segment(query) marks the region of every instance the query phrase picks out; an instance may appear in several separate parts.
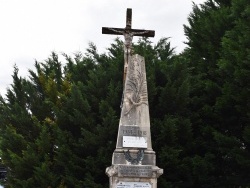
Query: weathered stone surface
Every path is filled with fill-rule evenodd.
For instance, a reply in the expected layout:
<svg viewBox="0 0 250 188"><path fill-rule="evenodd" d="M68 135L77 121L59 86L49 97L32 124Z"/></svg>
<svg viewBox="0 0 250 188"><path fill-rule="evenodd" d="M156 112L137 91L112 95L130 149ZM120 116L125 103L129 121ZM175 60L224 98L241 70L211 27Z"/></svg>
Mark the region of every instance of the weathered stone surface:
<svg viewBox="0 0 250 188"><path fill-rule="evenodd" d="M123 136L140 136L147 137L147 149L152 150L149 113L148 98L147 87L145 66L145 62L143 57L137 54L131 57L128 66L127 72L127 76L124 89L123 98L123 102L120 120L117 140L117 144L116 148L123 148Z"/></svg>

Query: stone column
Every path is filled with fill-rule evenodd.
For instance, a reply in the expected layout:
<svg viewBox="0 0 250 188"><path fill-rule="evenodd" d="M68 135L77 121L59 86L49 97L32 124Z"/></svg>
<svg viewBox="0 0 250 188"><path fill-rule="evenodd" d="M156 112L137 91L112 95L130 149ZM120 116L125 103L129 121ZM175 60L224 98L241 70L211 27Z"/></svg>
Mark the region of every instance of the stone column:
<svg viewBox="0 0 250 188"><path fill-rule="evenodd" d="M112 165L105 170L110 179L110 188L120 188L124 187L129 188L141 187L148 188L157 188L157 179L163 172L163 170L156 166L156 158L155 153L152 148L150 126L149 110L147 86L145 66L145 62L143 57L137 54L129 57L127 72L123 96L122 110L119 125L116 148L113 154L112 161Z"/></svg>

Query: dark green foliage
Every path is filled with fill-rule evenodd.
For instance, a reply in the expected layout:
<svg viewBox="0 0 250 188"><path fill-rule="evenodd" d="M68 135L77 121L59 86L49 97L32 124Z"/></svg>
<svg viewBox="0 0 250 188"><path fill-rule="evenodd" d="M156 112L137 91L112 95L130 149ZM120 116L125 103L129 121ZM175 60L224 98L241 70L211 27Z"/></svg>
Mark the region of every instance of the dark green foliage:
<svg viewBox="0 0 250 188"><path fill-rule="evenodd" d="M119 107L122 90L122 78L123 60L122 43L117 40L117 44L110 48L110 55L98 55L95 46L91 44L85 56L77 53L73 59L64 54L66 61L64 68L60 64L57 54L53 53L44 63L35 63L36 71L30 71L29 79L26 79L18 77L18 70L15 66L12 88L8 90L5 101L2 97L0 107L2 113L0 117L1 129L1 147L3 162L8 168L8 174L6 187L100 187L108 186L108 178L104 174L104 170L110 163L111 156L115 146L116 135L120 111ZM119 59L117 52L121 54ZM115 56L111 53L116 53Z"/></svg>
<svg viewBox="0 0 250 188"><path fill-rule="evenodd" d="M185 26L185 32L189 40L187 49L184 54L187 58L188 66L191 70L191 88L190 92L191 102L188 107L193 112L190 116L196 142L195 144L196 154L203 158L209 156L200 168L204 168L204 173L197 173L194 185L209 187L246 187L250 185L250 163L249 158L250 156L246 133L250 122L249 111L249 98L250 94L249 85L249 59L250 29L249 14L250 6L249 1L245 0L215 1L209 0L200 7L194 5L193 11L190 15L189 20L189 26Z"/></svg>

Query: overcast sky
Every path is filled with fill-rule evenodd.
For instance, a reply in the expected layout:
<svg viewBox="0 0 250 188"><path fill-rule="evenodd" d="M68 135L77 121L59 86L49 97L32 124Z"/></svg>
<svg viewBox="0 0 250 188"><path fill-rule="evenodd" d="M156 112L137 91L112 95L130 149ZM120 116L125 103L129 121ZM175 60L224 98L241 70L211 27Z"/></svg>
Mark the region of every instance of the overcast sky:
<svg viewBox="0 0 250 188"><path fill-rule="evenodd" d="M132 28L155 30L155 37L151 41L155 44L161 37L171 37L171 45L176 48L177 53L181 52L185 46L183 43L186 39L184 35L183 24L187 24L187 18L192 9L192 2L200 4L206 1L204 0L129 0L0 0L0 75L0 93L3 97L6 93L6 89L12 82L13 67L16 63L19 69L20 76L26 77L28 73L28 69L33 69L34 65L35 59L41 62L48 58L52 51L59 53L64 52L71 56L78 51L85 52L89 42L93 42L97 46L98 52L104 52L116 37L115 35L105 35L101 34L101 27L119 27L124 28L126 20L126 8L132 8ZM135 42L138 37L134 37Z"/></svg>

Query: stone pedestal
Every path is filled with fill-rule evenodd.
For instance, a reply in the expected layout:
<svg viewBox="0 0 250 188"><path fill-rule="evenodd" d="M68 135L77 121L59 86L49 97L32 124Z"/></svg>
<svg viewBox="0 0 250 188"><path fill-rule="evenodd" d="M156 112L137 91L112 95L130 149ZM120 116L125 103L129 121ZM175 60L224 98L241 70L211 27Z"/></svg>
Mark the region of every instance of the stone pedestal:
<svg viewBox="0 0 250 188"><path fill-rule="evenodd" d="M113 154L112 161L112 165L105 170L110 179L110 188L123 188L121 187L132 188L142 187L147 188L157 188L157 179L163 172L163 170L156 166L156 158L155 153L152 148L150 126L148 99L145 65L144 57L136 54L128 57L128 64L123 96L123 102L118 132L116 148Z"/></svg>

